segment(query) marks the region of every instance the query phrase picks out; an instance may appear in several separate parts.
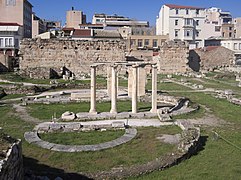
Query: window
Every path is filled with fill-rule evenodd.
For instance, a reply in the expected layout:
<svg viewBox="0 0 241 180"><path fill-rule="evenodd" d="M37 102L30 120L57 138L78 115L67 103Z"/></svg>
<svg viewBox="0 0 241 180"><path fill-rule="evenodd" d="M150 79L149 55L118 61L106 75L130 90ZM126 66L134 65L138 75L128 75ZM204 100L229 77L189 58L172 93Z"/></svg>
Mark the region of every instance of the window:
<svg viewBox="0 0 241 180"><path fill-rule="evenodd" d="M192 25L192 21L193 23L192 19L188 18L186 18L185 21L185 25Z"/></svg>
<svg viewBox="0 0 241 180"><path fill-rule="evenodd" d="M143 47L142 43L142 39L138 39L138 47Z"/></svg>
<svg viewBox="0 0 241 180"><path fill-rule="evenodd" d="M175 24L177 27L178 23L178 20L175 20Z"/></svg>
<svg viewBox="0 0 241 180"><path fill-rule="evenodd" d="M175 37L179 37L178 36L179 31L177 30L175 30Z"/></svg>
<svg viewBox="0 0 241 180"><path fill-rule="evenodd" d="M179 12L177 8L176 11L176 15L180 13Z"/></svg>
<svg viewBox="0 0 241 180"><path fill-rule="evenodd" d="M6 0L6 6L15 6L16 4L16 0Z"/></svg>
<svg viewBox="0 0 241 180"><path fill-rule="evenodd" d="M0 47L3 47L4 46L3 42L3 38L0 38Z"/></svg>
<svg viewBox="0 0 241 180"><path fill-rule="evenodd" d="M9 38L9 46L13 46L13 42L12 38Z"/></svg>
<svg viewBox="0 0 241 180"><path fill-rule="evenodd" d="M241 43L239 43L239 50L241 50Z"/></svg>
<svg viewBox="0 0 241 180"><path fill-rule="evenodd" d="M134 45L136 45L136 40L135 39L131 39L131 46Z"/></svg>
<svg viewBox="0 0 241 180"><path fill-rule="evenodd" d="M149 39L145 39L144 44L145 46L149 46Z"/></svg>
<svg viewBox="0 0 241 180"><path fill-rule="evenodd" d="M5 46L7 47L9 43L8 38L5 38Z"/></svg>
<svg viewBox="0 0 241 180"><path fill-rule="evenodd" d="M229 27L230 32L232 29L232 27Z"/></svg>
<svg viewBox="0 0 241 180"><path fill-rule="evenodd" d="M153 47L158 47L157 43L157 39L153 39Z"/></svg>
<svg viewBox="0 0 241 180"><path fill-rule="evenodd" d="M196 37L199 37L199 33L201 32L197 31L196 32Z"/></svg>
<svg viewBox="0 0 241 180"><path fill-rule="evenodd" d="M184 33L185 38L186 37L190 37L191 35L191 30L185 30Z"/></svg>
<svg viewBox="0 0 241 180"><path fill-rule="evenodd" d="M236 43L234 43L234 50L238 50L238 44Z"/></svg>
<svg viewBox="0 0 241 180"><path fill-rule="evenodd" d="M232 32L230 32L229 35L229 37L232 37Z"/></svg>
<svg viewBox="0 0 241 180"><path fill-rule="evenodd" d="M221 28L220 26L215 26L215 32L220 32Z"/></svg>
<svg viewBox="0 0 241 180"><path fill-rule="evenodd" d="M199 26L199 20L196 20L196 26Z"/></svg>
<svg viewBox="0 0 241 180"><path fill-rule="evenodd" d="M199 9L196 9L196 14L199 15Z"/></svg>
<svg viewBox="0 0 241 180"><path fill-rule="evenodd" d="M187 8L186 13L187 16L189 14L189 10Z"/></svg>

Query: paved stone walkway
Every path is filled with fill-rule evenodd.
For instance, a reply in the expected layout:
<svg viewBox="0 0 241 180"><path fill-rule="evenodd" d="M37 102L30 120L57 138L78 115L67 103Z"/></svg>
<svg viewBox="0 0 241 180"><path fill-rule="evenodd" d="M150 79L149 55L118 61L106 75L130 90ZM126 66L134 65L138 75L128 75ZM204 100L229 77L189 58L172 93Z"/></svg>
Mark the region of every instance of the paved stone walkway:
<svg viewBox="0 0 241 180"><path fill-rule="evenodd" d="M14 104L13 107L18 114L19 117L23 120L27 122L33 123L36 124L43 122L41 121L40 120L29 115L26 109L26 107L22 106L19 104Z"/></svg>
<svg viewBox="0 0 241 180"><path fill-rule="evenodd" d="M99 151L105 149L112 148L119 145L126 143L134 138L137 134L137 130L133 128L129 128L131 129L125 129L125 134L122 136L114 140L108 142L92 145L68 145L56 144L47 142L40 139L37 132L27 132L24 134L25 140L32 144L35 144L43 148L55 151L66 152L73 152L92 151Z"/></svg>

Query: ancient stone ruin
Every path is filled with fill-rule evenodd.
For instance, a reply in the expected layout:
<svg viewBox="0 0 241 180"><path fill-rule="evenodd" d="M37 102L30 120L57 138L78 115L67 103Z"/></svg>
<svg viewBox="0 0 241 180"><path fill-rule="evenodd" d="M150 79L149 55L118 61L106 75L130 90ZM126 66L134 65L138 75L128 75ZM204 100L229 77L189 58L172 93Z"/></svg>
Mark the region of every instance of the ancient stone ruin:
<svg viewBox="0 0 241 180"><path fill-rule="evenodd" d="M21 55L19 67L20 67L21 74L32 78L47 79L57 77L61 77L65 76L72 77L79 79L81 74L89 74L89 69L90 65L94 63L109 62L116 62L125 61L125 49L126 49L124 41L99 41L69 40L52 39L48 40L34 39L25 39L21 42L20 49L20 55ZM99 73L106 72L106 68L98 71Z"/></svg>

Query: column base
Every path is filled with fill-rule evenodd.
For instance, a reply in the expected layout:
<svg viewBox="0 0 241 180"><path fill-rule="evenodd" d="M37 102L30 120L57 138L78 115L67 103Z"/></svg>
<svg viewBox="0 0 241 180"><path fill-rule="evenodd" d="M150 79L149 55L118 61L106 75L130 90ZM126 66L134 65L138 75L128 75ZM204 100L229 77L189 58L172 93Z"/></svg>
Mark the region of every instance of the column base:
<svg viewBox="0 0 241 180"><path fill-rule="evenodd" d="M151 109L150 112L153 113L157 113L157 109Z"/></svg>
<svg viewBox="0 0 241 180"><path fill-rule="evenodd" d="M97 111L95 110L90 110L89 113L92 114L97 114Z"/></svg>
<svg viewBox="0 0 241 180"><path fill-rule="evenodd" d="M110 110L110 113L113 114L117 114L117 111L115 110Z"/></svg>

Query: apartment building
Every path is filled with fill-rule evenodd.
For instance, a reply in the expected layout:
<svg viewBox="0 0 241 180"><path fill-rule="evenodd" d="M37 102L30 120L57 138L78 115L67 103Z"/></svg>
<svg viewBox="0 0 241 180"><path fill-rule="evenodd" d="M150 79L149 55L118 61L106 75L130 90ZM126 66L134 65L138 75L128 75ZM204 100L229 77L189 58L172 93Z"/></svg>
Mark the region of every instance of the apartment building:
<svg viewBox="0 0 241 180"><path fill-rule="evenodd" d="M131 27L149 27L149 22L147 21L140 21L128 18L129 17L120 16L115 14L115 15L98 14L94 14L92 20L92 24L101 24L105 26L106 27L122 27L126 26Z"/></svg>
<svg viewBox="0 0 241 180"><path fill-rule="evenodd" d="M86 24L86 16L82 11L74 10L73 6L72 9L73 10L67 11L66 16L66 28L73 28L77 29L81 28L78 26L81 24Z"/></svg>
<svg viewBox="0 0 241 180"><path fill-rule="evenodd" d="M43 20L37 16L33 13L32 16L32 38L34 38L38 35L42 33L46 32L47 29L45 24L44 21L45 20Z"/></svg>
<svg viewBox="0 0 241 180"><path fill-rule="evenodd" d="M239 18L234 18L233 23L234 21L234 37L237 38L241 38L241 17L237 17Z"/></svg>
<svg viewBox="0 0 241 180"><path fill-rule="evenodd" d="M16 23L22 26L23 28L23 37L30 38L32 37L32 4L27 0L0 0L0 22L7 23Z"/></svg>
<svg viewBox="0 0 241 180"><path fill-rule="evenodd" d="M228 11L223 11L219 8L215 7L211 7L211 8L206 9L206 17L205 24L208 24L214 26L216 34L212 36L219 36L225 38L233 38L235 37L234 26L232 16L230 12Z"/></svg>
<svg viewBox="0 0 241 180"><path fill-rule="evenodd" d="M10 56L15 56L17 53L19 49L19 43L22 38L23 31L23 27L20 25L16 23L0 23L0 54L2 54Z"/></svg>
<svg viewBox="0 0 241 180"><path fill-rule="evenodd" d="M47 32L54 30L60 30L61 28L61 21L56 21L48 20L44 19L43 21Z"/></svg>
<svg viewBox="0 0 241 180"><path fill-rule="evenodd" d="M204 40L203 42L204 36L206 34L203 33L204 29L204 23L206 15L205 12L205 8L196 7L188 6L183 6L170 4L166 4L162 6L160 10L159 15L156 21L156 31L157 35L168 35L170 40L175 40L188 41L190 50L191 49L205 46L204 45Z"/></svg>

